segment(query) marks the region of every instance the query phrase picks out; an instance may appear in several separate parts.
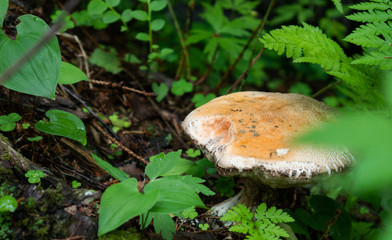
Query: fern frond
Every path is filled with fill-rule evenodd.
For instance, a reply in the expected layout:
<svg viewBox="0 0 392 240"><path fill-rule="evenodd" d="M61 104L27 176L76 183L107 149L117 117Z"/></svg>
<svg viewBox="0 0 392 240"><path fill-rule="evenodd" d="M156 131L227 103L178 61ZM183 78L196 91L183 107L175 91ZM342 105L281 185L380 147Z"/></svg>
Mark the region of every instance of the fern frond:
<svg viewBox="0 0 392 240"><path fill-rule="evenodd" d="M264 235L270 235L275 236L279 238L280 237L289 237L289 235L284 229L277 225L272 224L267 227L261 230L264 232Z"/></svg>
<svg viewBox="0 0 392 240"><path fill-rule="evenodd" d="M274 206L270 208L266 211L266 205L265 207L260 205L257 209L255 215L256 219L258 220L262 220L266 219L276 224L277 223L292 222L295 220L287 213L282 211L284 210L280 209L276 209Z"/></svg>
<svg viewBox="0 0 392 240"><path fill-rule="evenodd" d="M384 54L386 53L378 52L372 52L368 54L365 54L364 56L357 59L351 62L353 64L364 64L378 66L382 69L385 70L392 70L392 53L391 53L388 55Z"/></svg>
<svg viewBox="0 0 392 240"><path fill-rule="evenodd" d="M244 234L253 234L254 232L254 228L253 224L237 223L239 224L234 225L229 228L229 231L232 231Z"/></svg>
<svg viewBox="0 0 392 240"><path fill-rule="evenodd" d="M236 204L238 205L232 208L232 209L227 211L221 218L222 221L243 222L244 223L251 222L253 217L253 215L250 210L245 206L242 204Z"/></svg>
<svg viewBox="0 0 392 240"><path fill-rule="evenodd" d="M384 22L390 19L392 19L392 12L390 9L386 11L374 10L370 10L367 12L362 12L356 13L346 16L346 18L347 18L354 21L363 22Z"/></svg>
<svg viewBox="0 0 392 240"><path fill-rule="evenodd" d="M341 1L342 0L332 0L332 1L337 9L340 13L343 13L343 7Z"/></svg>
<svg viewBox="0 0 392 240"><path fill-rule="evenodd" d="M376 1L370 2L364 2L350 6L351 9L358 10L364 10L362 11L369 10L376 10L374 9L383 10L392 9L391 3L387 0L388 1L382 1L374 2Z"/></svg>
<svg viewBox="0 0 392 240"><path fill-rule="evenodd" d="M390 23L388 24L384 22L377 22L373 23L367 23L366 25L362 25L354 30L352 33L347 36L343 40L363 47L380 48L380 50L384 50L389 48L392 41L392 27Z"/></svg>
<svg viewBox="0 0 392 240"><path fill-rule="evenodd" d="M341 62L348 62L348 58L341 47L334 41L328 38L318 27L314 27L304 23L304 27L294 26L284 26L280 29L273 30L268 34L266 34L259 40L264 44L266 48L274 50L279 54L283 54L285 51L287 57L302 62L310 62L319 64L328 71L338 71Z"/></svg>

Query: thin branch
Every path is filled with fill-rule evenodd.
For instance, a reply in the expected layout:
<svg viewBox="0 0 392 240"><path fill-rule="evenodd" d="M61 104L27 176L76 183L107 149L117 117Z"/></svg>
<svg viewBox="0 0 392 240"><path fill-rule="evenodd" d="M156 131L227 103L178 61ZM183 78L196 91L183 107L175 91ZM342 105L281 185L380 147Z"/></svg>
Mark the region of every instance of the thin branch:
<svg viewBox="0 0 392 240"><path fill-rule="evenodd" d="M207 70L205 74L201 77L194 83L194 86L197 86L204 82L208 77L212 69L215 62L216 57L219 47L216 47L214 53L213 53L211 61Z"/></svg>
<svg viewBox="0 0 392 240"><path fill-rule="evenodd" d="M261 56L265 49L264 47L263 49L261 49L257 56L254 58L252 62L248 67L240 76L231 87L226 93L226 94L230 94L229 93L234 90L233 89L237 87L237 86L241 81L242 79L246 78L250 70L256 62Z"/></svg>
<svg viewBox="0 0 392 240"><path fill-rule="evenodd" d="M256 34L261 32L264 28L266 22L269 16L272 9L276 3L276 0L271 0L269 4L268 8L264 17L260 22L258 26L256 27L252 33L251 37L250 37L240 53L233 63L230 66L228 70L227 70L217 86L218 90L224 83L239 61L240 60L252 41L256 36ZM252 52L252 57L254 53L255 52ZM251 56L250 61L252 58Z"/></svg>
<svg viewBox="0 0 392 240"><path fill-rule="evenodd" d="M342 82L342 80L337 81L339 82L332 83L323 88L314 94L313 93L312 98L316 98L317 97L328 90L336 86L341 84Z"/></svg>
<svg viewBox="0 0 392 240"><path fill-rule="evenodd" d="M65 17L79 4L80 0L70 0L65 4L64 11L60 16L58 20L42 37L36 44L32 47L17 61L6 70L0 77L0 85L3 85L13 75L27 62L35 55L49 42L62 27L64 22Z"/></svg>
<svg viewBox="0 0 392 240"><path fill-rule="evenodd" d="M108 86L115 88L120 88L124 90L134 92L142 95L148 97L155 97L156 95L155 93L147 92L139 90L125 86L123 86L119 84L113 82L103 81L92 79L90 81L95 84L101 85Z"/></svg>
<svg viewBox="0 0 392 240"><path fill-rule="evenodd" d="M140 161L147 166L150 163L144 159L122 144L117 140L115 139L106 132L94 121L93 122L94 127L98 129L102 134L116 144L129 154Z"/></svg>
<svg viewBox="0 0 392 240"><path fill-rule="evenodd" d="M326 229L325 229L323 234L321 238L319 239L328 239L329 234L333 227L336 223L343 210L348 198L347 196L344 196L344 198L341 203L338 209L337 208L333 217L333 218L328 221Z"/></svg>

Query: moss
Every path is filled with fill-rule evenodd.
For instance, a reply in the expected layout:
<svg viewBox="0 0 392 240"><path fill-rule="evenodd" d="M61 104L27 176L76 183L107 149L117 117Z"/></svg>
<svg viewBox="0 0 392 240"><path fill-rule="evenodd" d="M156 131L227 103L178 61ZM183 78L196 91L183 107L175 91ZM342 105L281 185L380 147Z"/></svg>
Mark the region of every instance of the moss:
<svg viewBox="0 0 392 240"><path fill-rule="evenodd" d="M130 239L135 240L139 240L141 239L140 234L139 234L137 229L132 227L126 230L116 230L99 237L99 240L126 240Z"/></svg>

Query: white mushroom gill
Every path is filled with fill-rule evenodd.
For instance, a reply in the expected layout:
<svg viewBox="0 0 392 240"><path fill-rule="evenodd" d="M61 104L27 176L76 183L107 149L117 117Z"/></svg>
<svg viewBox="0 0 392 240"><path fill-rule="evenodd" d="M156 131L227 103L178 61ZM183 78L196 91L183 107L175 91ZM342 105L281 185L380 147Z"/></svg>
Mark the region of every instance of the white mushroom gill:
<svg viewBox="0 0 392 240"><path fill-rule="evenodd" d="M288 153L289 149L290 148L284 148L280 149L277 149L277 156L279 157L284 155Z"/></svg>

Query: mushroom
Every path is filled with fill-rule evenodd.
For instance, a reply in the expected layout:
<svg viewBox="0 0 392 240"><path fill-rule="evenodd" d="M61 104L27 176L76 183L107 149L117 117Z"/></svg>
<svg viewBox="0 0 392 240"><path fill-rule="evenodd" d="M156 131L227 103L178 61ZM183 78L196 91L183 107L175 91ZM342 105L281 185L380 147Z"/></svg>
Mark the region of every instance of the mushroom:
<svg viewBox="0 0 392 240"><path fill-rule="evenodd" d="M219 97L200 107L191 112L182 123L183 130L196 142L208 159L216 165L217 173L224 176L237 176L247 178L246 184L239 194L214 208L217 215L223 215L227 209L239 202L251 207L256 206L262 201L266 201L271 193L271 188L284 188L304 185L312 182L320 177L342 171L353 163L353 155L345 148L328 148L320 146L299 144L291 141L296 137L315 127L334 119L336 112L332 107L306 96L295 94L290 94L259 92L238 92Z"/></svg>

